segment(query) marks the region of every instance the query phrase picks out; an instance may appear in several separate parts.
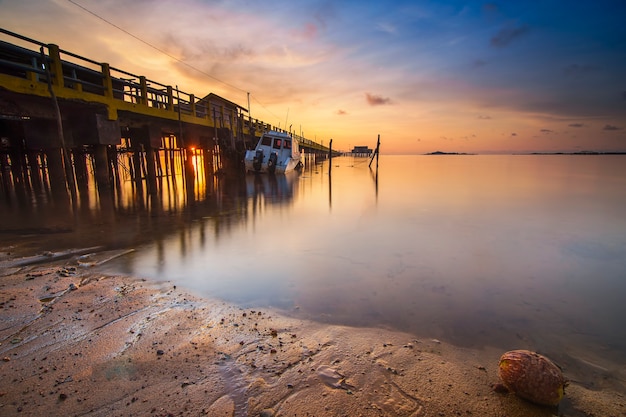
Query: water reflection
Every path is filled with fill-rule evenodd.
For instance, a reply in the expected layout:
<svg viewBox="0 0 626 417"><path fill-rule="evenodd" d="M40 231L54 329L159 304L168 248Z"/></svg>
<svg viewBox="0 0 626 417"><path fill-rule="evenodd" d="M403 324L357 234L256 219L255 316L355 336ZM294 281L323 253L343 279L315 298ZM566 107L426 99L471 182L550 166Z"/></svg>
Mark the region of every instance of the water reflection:
<svg viewBox="0 0 626 417"><path fill-rule="evenodd" d="M467 346L491 345L504 349L525 347L546 352L563 352L608 367L603 361L626 362L626 338L620 322L625 315L626 271L626 165L620 156L381 156L378 172L368 167L368 159L334 158L331 164L309 164L301 174L282 176L250 175L208 176L200 174L203 161L192 158L193 177L161 178L156 185L161 194L150 195L131 182L120 181L126 191L90 192L96 204L81 204L64 228L50 228L52 219L65 219L68 207L49 201L40 206L35 195L21 212L3 204L1 214L13 224L31 225L35 216L56 233L53 244L78 247L109 241L138 251L105 265L108 271L172 281L205 295L249 306L278 306L290 314L326 322L362 326L386 326Z"/></svg>
<svg viewBox="0 0 626 417"><path fill-rule="evenodd" d="M97 183L93 161L88 157L76 160L76 182L77 194L72 196L69 192L52 192L46 173L37 179L30 170L18 175L5 172L2 177L4 185L0 197L0 244L16 249L41 248L47 250L100 245L106 248L132 247L150 242L169 233L178 233L199 219L212 219L217 223L225 223L215 229L222 230L236 221L246 221L249 207L248 196L258 198L264 196L266 201L287 202L293 195L292 180L287 178L270 181L266 178L257 180L233 173L226 175L216 175L207 169L206 155L194 150L187 154L174 150L159 151L157 165L158 173L150 186L144 162L138 152L125 152L118 155L112 168L112 186L103 186Z"/></svg>
<svg viewBox="0 0 626 417"><path fill-rule="evenodd" d="M294 195L297 191L298 177L298 172L282 175L269 175L251 174L245 176L247 197L252 200L253 207L257 207L257 205L270 204L278 204L287 205L293 202Z"/></svg>

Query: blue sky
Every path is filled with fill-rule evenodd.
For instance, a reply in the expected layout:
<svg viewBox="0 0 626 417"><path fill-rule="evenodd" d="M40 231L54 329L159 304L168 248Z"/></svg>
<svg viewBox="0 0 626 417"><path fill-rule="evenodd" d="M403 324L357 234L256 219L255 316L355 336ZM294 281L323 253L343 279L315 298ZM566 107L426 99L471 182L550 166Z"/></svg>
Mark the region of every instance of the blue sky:
<svg viewBox="0 0 626 417"><path fill-rule="evenodd" d="M293 130L318 141L333 139L334 146L344 149L357 145L373 145L380 133L384 151L392 153L420 153L432 151L491 152L606 150L626 150L626 1L513 1L491 2L457 1L282 1L120 0L0 0L0 26L21 34L140 75L200 95L213 92L245 106L250 91L252 117Z"/></svg>

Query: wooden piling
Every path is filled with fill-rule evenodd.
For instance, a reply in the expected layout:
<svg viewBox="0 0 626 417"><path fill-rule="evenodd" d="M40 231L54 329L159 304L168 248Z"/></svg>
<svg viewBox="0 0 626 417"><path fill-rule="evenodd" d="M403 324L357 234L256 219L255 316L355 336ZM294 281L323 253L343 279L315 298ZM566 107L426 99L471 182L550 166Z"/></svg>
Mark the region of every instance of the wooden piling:
<svg viewBox="0 0 626 417"><path fill-rule="evenodd" d="M62 153L59 148L50 148L45 151L48 170L48 175L52 192L56 196L63 196L67 195L67 186Z"/></svg>
<svg viewBox="0 0 626 417"><path fill-rule="evenodd" d="M375 156L377 161L376 165L376 169L378 169L378 160L380 144L380 133L378 136L376 149L375 150L370 161L369 166L370 168L374 158Z"/></svg>
<svg viewBox="0 0 626 417"><path fill-rule="evenodd" d="M38 152L32 151L28 151L27 156L28 166L30 167L30 171L31 183L34 189L38 191L42 189L43 182L42 184L41 168L39 163Z"/></svg>
<svg viewBox="0 0 626 417"><path fill-rule="evenodd" d="M94 145L93 152L94 150L95 172L95 176L96 182L99 188L107 189L111 188L109 168L107 146L105 145Z"/></svg>
<svg viewBox="0 0 626 417"><path fill-rule="evenodd" d="M78 149L72 149L74 165L75 175L78 190L81 195L88 193L88 172L86 154L82 150Z"/></svg>
<svg viewBox="0 0 626 417"><path fill-rule="evenodd" d="M8 174L9 170L9 166L8 155L4 153L0 153L0 176L2 179L2 185L5 193L9 194L8 193L10 189L10 181L9 179L10 175Z"/></svg>
<svg viewBox="0 0 626 417"><path fill-rule="evenodd" d="M9 154L10 162L10 168L14 183L23 185L26 183L27 177L25 174L25 165L23 155L20 151L16 149L12 149Z"/></svg>
<svg viewBox="0 0 626 417"><path fill-rule="evenodd" d="M60 51L57 45L52 44L48 46L50 59L46 61L43 45L40 50L42 61L49 63L45 66L48 83L48 90L52 100L57 127L57 133L61 145L62 155L62 162L65 173L67 185L71 195L75 196L75 182L71 158L67 149L65 142L62 118L58 101L53 86L53 80L50 67L54 69L54 84L59 88L64 86L63 72L60 57Z"/></svg>
<svg viewBox="0 0 626 417"><path fill-rule="evenodd" d="M155 154L154 150L149 144L146 148L145 157L146 161L147 185L148 193L152 195L152 194L156 194L158 190L157 187L156 173Z"/></svg>

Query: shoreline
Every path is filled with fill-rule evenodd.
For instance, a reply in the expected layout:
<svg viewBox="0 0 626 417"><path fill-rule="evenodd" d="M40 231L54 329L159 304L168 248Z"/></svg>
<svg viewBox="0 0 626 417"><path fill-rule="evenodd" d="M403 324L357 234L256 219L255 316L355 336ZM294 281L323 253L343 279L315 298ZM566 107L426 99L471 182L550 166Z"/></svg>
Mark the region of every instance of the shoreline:
<svg viewBox="0 0 626 417"><path fill-rule="evenodd" d="M617 416L626 414L625 394L606 387L594 391L572 380L559 409L536 406L512 395L494 392L490 385L498 383L497 364L502 351L494 349L463 349L432 339L418 339L411 334L375 328L355 328L290 318L270 309L245 309L217 300L198 297L167 282L157 283L126 276L109 276L94 272L71 255L65 258L43 260L39 263L0 267L0 303L3 320L0 335L0 412L3 416L54 415L129 415L290 416L294 415L429 416L473 415L478 416Z"/></svg>

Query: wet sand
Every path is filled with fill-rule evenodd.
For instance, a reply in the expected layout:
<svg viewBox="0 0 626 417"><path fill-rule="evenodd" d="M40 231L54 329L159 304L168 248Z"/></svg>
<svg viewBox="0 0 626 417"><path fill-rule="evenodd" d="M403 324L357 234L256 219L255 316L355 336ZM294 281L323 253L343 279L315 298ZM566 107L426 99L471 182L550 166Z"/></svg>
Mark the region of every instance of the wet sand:
<svg viewBox="0 0 626 417"><path fill-rule="evenodd" d="M108 258L103 254L86 262L74 257L59 259L46 255L23 262L4 256L0 263L0 415L5 416L203 416L520 416L626 416L626 400L623 389L611 385L592 390L572 380L559 409L534 405L509 394L496 393L491 387L498 382L497 365L502 351L494 349L466 350L431 339L417 339L409 334L374 328L355 328L323 324L291 318L267 309L248 310L216 300L197 297L169 283L154 283L123 276L107 276L94 272L91 266Z"/></svg>

